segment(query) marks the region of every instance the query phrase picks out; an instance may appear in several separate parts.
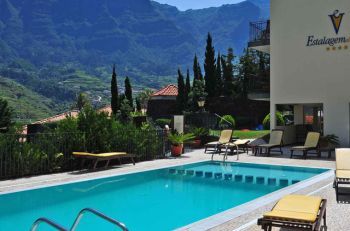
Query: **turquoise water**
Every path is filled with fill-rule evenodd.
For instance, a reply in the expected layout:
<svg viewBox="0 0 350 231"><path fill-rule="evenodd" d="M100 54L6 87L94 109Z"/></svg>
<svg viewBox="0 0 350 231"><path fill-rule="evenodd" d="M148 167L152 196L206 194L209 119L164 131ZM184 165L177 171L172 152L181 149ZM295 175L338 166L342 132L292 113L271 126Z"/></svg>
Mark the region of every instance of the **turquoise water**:
<svg viewBox="0 0 350 231"><path fill-rule="evenodd" d="M320 169L252 164L236 163L204 162L200 163L131 174L50 187L0 195L0 230L29 230L33 222L39 217L46 217L54 220L67 228L71 226L78 212L85 207L91 207L126 224L129 230L171 230L194 222L257 198L297 182L327 171L327 169ZM87 214L82 220L78 230L107 230L112 226ZM51 230L43 225L41 230Z"/></svg>

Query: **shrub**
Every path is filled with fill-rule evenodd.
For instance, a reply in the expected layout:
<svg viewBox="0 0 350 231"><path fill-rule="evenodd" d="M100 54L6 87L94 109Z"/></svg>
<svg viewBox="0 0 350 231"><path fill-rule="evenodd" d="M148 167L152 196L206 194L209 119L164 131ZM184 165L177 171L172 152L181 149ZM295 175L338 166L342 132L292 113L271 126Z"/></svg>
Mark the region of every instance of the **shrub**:
<svg viewBox="0 0 350 231"><path fill-rule="evenodd" d="M222 128L234 128L236 123L235 122L235 118L234 120L233 116L229 115L224 115L223 117L222 115L220 122L219 121L219 126Z"/></svg>
<svg viewBox="0 0 350 231"><path fill-rule="evenodd" d="M281 126L285 125L285 121L283 116L281 112L277 111L276 110L276 114L277 126ZM267 115L266 115L262 123L265 130L266 129L270 129L270 113Z"/></svg>
<svg viewBox="0 0 350 231"><path fill-rule="evenodd" d="M190 129L191 133L197 138L199 138L205 136L209 134L209 129L201 127L194 127Z"/></svg>

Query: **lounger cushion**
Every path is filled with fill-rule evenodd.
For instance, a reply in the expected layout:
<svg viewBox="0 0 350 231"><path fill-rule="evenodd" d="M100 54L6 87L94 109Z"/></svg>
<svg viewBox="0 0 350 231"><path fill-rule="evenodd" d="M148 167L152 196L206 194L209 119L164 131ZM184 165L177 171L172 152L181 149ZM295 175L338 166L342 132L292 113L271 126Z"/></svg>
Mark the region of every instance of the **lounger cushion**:
<svg viewBox="0 0 350 231"><path fill-rule="evenodd" d="M210 142L205 145L217 145L222 144L220 142L216 141L212 142Z"/></svg>
<svg viewBox="0 0 350 231"><path fill-rule="evenodd" d="M341 170L350 170L350 148L340 148L335 150L336 162L336 169Z"/></svg>
<svg viewBox="0 0 350 231"><path fill-rule="evenodd" d="M127 153L125 152L118 152L104 153L96 154L85 152L73 152L73 155L79 156L83 156L100 157L109 157L116 156L127 155Z"/></svg>
<svg viewBox="0 0 350 231"><path fill-rule="evenodd" d="M280 144L262 144L257 146L261 147L270 148L271 147L280 146Z"/></svg>
<svg viewBox="0 0 350 231"><path fill-rule="evenodd" d="M346 178L350 179L350 170L336 170L336 177L339 178Z"/></svg>
<svg viewBox="0 0 350 231"><path fill-rule="evenodd" d="M304 150L316 148L317 147L307 146L295 146L290 149L295 150Z"/></svg>
<svg viewBox="0 0 350 231"><path fill-rule="evenodd" d="M227 146L228 147L235 147L241 145L245 145L249 143L250 141L250 139L240 139L238 140L237 140L233 142L230 142L225 144L224 143L225 147Z"/></svg>
<svg viewBox="0 0 350 231"><path fill-rule="evenodd" d="M275 219L297 221L311 222L312 223L316 221L322 198L313 196L297 195L288 195L280 199L271 212L264 213L264 218Z"/></svg>
<svg viewBox="0 0 350 231"><path fill-rule="evenodd" d="M239 139L233 142L235 145L243 145L247 144L252 140L248 139Z"/></svg>

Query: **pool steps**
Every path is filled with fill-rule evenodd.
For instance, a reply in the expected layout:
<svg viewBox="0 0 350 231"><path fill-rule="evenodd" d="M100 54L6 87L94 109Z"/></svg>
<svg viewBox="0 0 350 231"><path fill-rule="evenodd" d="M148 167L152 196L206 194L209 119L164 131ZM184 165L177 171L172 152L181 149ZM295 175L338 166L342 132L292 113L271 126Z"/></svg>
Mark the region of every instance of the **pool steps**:
<svg viewBox="0 0 350 231"><path fill-rule="evenodd" d="M215 172L195 170L175 169L169 169L168 172L171 175L176 175L194 177L196 178L211 179L227 181L241 182L244 183L264 185L275 186L286 186L300 182L300 180L296 180L294 179L290 180L286 178L282 178L278 179L273 177L255 176L249 175L234 174L230 173Z"/></svg>

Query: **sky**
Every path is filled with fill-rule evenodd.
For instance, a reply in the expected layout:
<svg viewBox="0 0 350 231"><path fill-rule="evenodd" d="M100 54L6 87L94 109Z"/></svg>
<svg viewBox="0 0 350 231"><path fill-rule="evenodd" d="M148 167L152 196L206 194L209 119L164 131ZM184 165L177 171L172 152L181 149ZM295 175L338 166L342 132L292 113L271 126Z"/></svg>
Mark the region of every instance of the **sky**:
<svg viewBox="0 0 350 231"><path fill-rule="evenodd" d="M233 4L244 1L242 0L153 0L161 3L163 3L175 6L180 10L185 11L183 10L194 9L201 9L211 7L216 7L220 6L224 4Z"/></svg>

